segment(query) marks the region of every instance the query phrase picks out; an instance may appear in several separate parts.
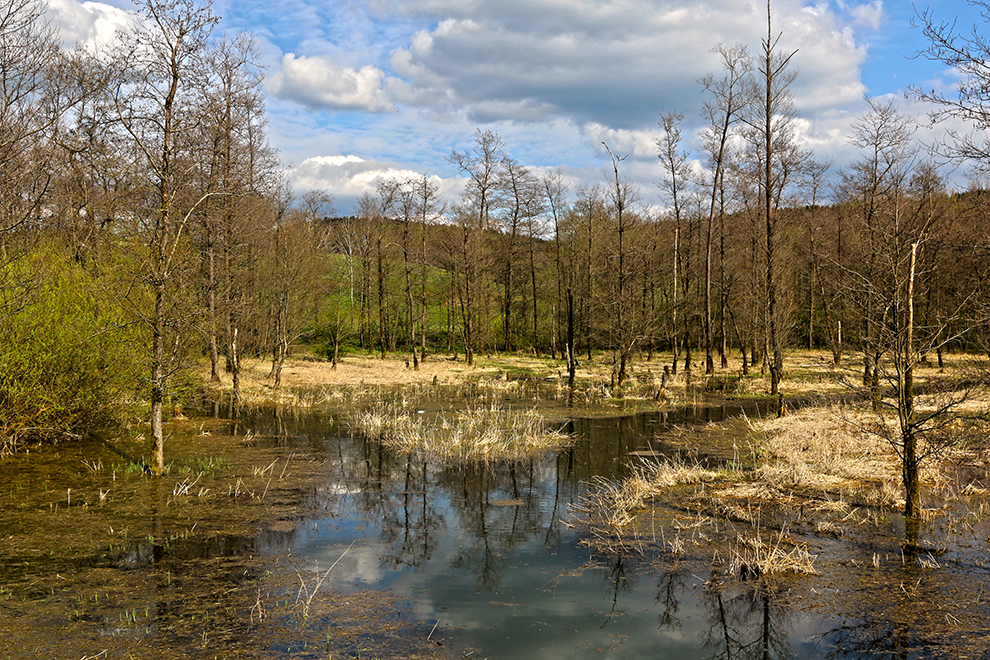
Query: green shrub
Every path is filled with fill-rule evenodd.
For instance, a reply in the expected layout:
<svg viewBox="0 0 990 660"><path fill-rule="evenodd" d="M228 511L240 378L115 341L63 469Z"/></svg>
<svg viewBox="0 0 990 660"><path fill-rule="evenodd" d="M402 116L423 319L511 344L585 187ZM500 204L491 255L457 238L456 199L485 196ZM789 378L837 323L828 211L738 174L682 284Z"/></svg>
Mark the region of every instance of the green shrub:
<svg viewBox="0 0 990 660"><path fill-rule="evenodd" d="M25 440L55 440L70 434L84 433L112 421L127 402L133 400L142 382L141 327L129 322L105 275L94 275L53 250L40 250L0 269L0 295L3 299L0 333L0 450L10 450Z"/></svg>

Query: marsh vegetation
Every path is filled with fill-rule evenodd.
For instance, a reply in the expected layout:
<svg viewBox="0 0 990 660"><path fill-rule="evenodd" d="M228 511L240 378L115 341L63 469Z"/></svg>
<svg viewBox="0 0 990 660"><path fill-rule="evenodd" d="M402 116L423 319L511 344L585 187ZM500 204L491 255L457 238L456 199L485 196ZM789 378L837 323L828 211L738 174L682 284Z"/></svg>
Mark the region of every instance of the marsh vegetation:
<svg viewBox="0 0 990 660"><path fill-rule="evenodd" d="M628 382L623 398L603 397L609 365L578 386L578 397L548 377L550 366L505 360L434 385L432 376L401 387L372 382L363 360L343 360L337 373L353 369L353 383L322 399L312 360L286 361L286 376L309 374L307 383L287 381L278 396L311 396L309 405L241 408L239 420L229 420L232 399L219 400L215 418L194 416L168 424L174 455L162 480L143 472L141 452L148 449L139 429L114 439L33 448L4 460L2 632L6 657L170 656L311 657L542 657L554 649L580 657L636 657L661 647L686 657L735 656L768 645L771 658L853 658L866 651L940 658L945 648L978 656L990 648L984 627L985 540L990 536L990 494L986 489L987 450L974 432L923 471L924 512L914 528L905 524L899 460L892 446L868 427L875 417L870 399L793 398L780 418L776 399L751 395L770 383L744 382L735 394L705 392L704 382L669 381L666 406L655 400L644 368L642 388ZM477 417L476 434L517 414L517 425L565 433L564 447L505 458L472 459L429 450L443 415ZM409 452L359 429L388 400L384 425L423 423ZM789 382L818 388L818 356L803 353L789 360ZM962 425L982 425L975 398ZM273 394L261 377L257 395Z"/></svg>

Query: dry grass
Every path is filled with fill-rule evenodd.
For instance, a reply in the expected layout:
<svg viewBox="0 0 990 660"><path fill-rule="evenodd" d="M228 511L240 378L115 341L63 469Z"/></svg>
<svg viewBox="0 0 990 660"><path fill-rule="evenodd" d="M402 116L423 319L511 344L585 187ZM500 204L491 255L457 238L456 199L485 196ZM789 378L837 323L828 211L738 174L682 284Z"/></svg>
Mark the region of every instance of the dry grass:
<svg viewBox="0 0 990 660"><path fill-rule="evenodd" d="M245 405L281 405L304 408L320 406L358 404L385 398L398 390L413 394L427 394L440 399L461 398L490 399L498 396L519 394L525 388L537 385L560 400L568 400L567 378L559 361L515 354L477 358L471 367L462 359L434 356L423 362L419 370L412 369L403 355L348 355L334 370L330 363L315 356L302 354L287 359L282 375L282 387L275 389L270 375L271 361L264 359L245 359L242 364L241 383L241 402ZM612 394L605 385L605 364L598 359L577 371L576 402L596 405L607 404ZM226 376L221 384L210 383L208 368L203 366L202 377L206 387L218 393L231 394L231 384Z"/></svg>
<svg viewBox="0 0 990 660"><path fill-rule="evenodd" d="M329 362L314 357L302 355L287 359L282 375L282 386L275 390L270 377L271 361L263 359L243 359L241 375L241 402L246 405L259 405L274 404L305 408L329 404L349 403L380 397L384 388L407 387L427 387L436 384L457 382L468 374L478 372L460 362L438 359L425 363L419 371L406 367L404 358L398 357L381 358L365 356L354 356L341 361L335 370ZM209 386L228 393L232 387L226 375L223 384ZM204 371L204 382L209 383L208 371Z"/></svg>
<svg viewBox="0 0 990 660"><path fill-rule="evenodd" d="M673 486L711 482L719 477L718 473L697 466L666 462L642 466L630 477L620 482L599 477L593 480L589 491L569 508L573 523L585 528L597 539L621 538L624 528L634 521L638 512L646 508L648 501L660 495Z"/></svg>
<svg viewBox="0 0 990 660"><path fill-rule="evenodd" d="M806 548L786 539L782 530L794 524L805 534L841 537L858 525L882 519L884 510L903 508L900 460L892 447L877 434L866 432L877 420L868 410L850 407L805 408L780 418L747 421L755 464L752 468L714 472L690 466L666 463L645 467L623 481L596 480L589 493L571 509L573 522L587 530L586 544L600 551L635 549L650 540L662 548L675 545L657 535L657 514L669 502L675 511L692 510L696 516L726 530L747 529L751 532L735 533L732 570L753 575L787 572L814 573L813 559ZM933 459L923 468L922 479L933 492L945 482L943 466ZM659 494L678 484L699 484L694 488L661 502ZM959 496L984 494L978 486L960 489ZM774 531L768 541L760 534L761 527ZM680 548L684 539L673 539Z"/></svg>
<svg viewBox="0 0 990 660"><path fill-rule="evenodd" d="M424 414L405 412L393 405L381 404L357 416L356 426L369 437L379 441L401 453L418 453L446 463L469 462L491 462L507 460L519 460L557 450L572 443L574 438L558 430L549 427L544 417L534 410L513 411L496 408L476 408L450 413L440 413L430 416Z"/></svg>
<svg viewBox="0 0 990 660"><path fill-rule="evenodd" d="M478 356L471 367L464 360L441 355L431 355L416 371L410 367L404 354L377 355L351 354L342 359L336 369L327 361L296 347L296 353L286 361L280 390L275 390L269 377L271 362L266 359L244 359L242 371L242 401L246 404L277 404L304 407L369 400L387 388L423 388L435 386L469 386L489 391L511 391L523 382L555 386L562 398L567 390L566 369L562 361L519 353ZM577 372L573 402L590 406L613 407L638 402L643 406L684 403L701 394L744 396L765 396L770 390L769 374L761 374L759 365L750 368L750 375L741 377L738 353L730 354L728 367L716 370L715 381L731 382L731 391L709 390L709 379L702 375L702 365L697 362L689 375L681 365L677 374L669 377L666 388L661 387L664 366L671 363L670 354L658 353L648 362L641 356L629 366L630 378L621 389L612 383L613 362L609 353L600 353L590 359L581 355ZM846 355L841 366L834 366L828 351L792 350L784 354L785 378L781 386L783 395L804 397L841 394L858 389L857 378L862 369L857 355ZM941 376L935 364L919 365L916 375L918 383ZM946 356L953 369L971 358ZM223 384L207 386L229 392L229 378L225 375ZM208 383L208 370L205 364L202 370L203 381ZM966 404L977 410L981 404L974 401ZM922 396L918 406L925 406Z"/></svg>
<svg viewBox="0 0 990 660"><path fill-rule="evenodd" d="M759 446L760 464L756 471L757 478L778 488L798 488L829 493L856 494L888 506L895 506L901 478L899 460L889 444L878 437L861 431L870 420L867 413L855 413L846 408L807 408L782 418L758 420L752 425L764 437Z"/></svg>
<svg viewBox="0 0 990 660"><path fill-rule="evenodd" d="M732 549L732 558L729 569L731 573L744 577L752 576L790 574L818 574L813 565L816 557L810 554L807 548L790 540L783 531L770 535L767 539L758 532L753 536L738 535Z"/></svg>

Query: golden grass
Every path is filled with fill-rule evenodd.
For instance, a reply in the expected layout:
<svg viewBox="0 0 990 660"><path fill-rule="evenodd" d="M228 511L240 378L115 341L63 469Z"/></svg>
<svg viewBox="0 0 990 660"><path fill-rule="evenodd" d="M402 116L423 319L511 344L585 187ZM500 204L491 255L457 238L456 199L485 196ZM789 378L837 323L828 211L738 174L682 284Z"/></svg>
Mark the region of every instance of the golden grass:
<svg viewBox="0 0 990 660"><path fill-rule="evenodd" d="M756 478L778 488L800 488L832 493L856 493L879 499L874 503L895 506L901 477L899 460L891 446L882 439L862 431L872 420L870 414L832 407L803 409L784 417L758 420L751 424L764 438L759 446L760 463L755 472Z"/></svg>
<svg viewBox="0 0 990 660"><path fill-rule="evenodd" d="M591 482L591 489L569 508L574 523L590 530L597 536L621 535L622 529L634 521L637 513L645 508L649 500L661 494L673 486L715 481L719 477L718 473L700 467L670 462L657 463L639 467L632 476L620 481L616 481L598 477Z"/></svg>
<svg viewBox="0 0 990 660"><path fill-rule="evenodd" d="M767 538L758 533L753 536L738 535L733 545L730 572L746 577L750 576L790 574L818 574L814 567L815 556L811 554L805 546L792 542L782 531Z"/></svg>
<svg viewBox="0 0 990 660"><path fill-rule="evenodd" d="M418 453L446 463L518 460L557 450L572 443L574 437L549 427L544 417L532 409L515 411L496 408L476 408L433 415L406 412L393 405L381 404L358 415L355 425L368 437L377 440L401 453Z"/></svg>
<svg viewBox="0 0 990 660"><path fill-rule="evenodd" d="M450 356L432 355L415 370L410 367L405 354L374 355L348 354L334 370L327 361L298 346L283 368L281 389L275 390L269 377L271 362L267 359L243 359L241 379L242 402L246 404L275 404L305 407L375 398L384 388L406 388L473 385L489 391L511 391L525 381L556 385L561 394L568 389L564 361L521 353L480 355L472 366ZM665 389L661 388L664 366L671 363L671 355L657 352L649 362L642 355L629 366L630 379L620 388L614 387L612 355L600 352L590 360L579 355L573 402L590 406L611 407L639 402L639 406L684 403L705 394L709 378L703 375L703 365L697 361L689 374L680 363L678 373L670 376ZM826 396L857 391L861 364L859 354L848 353L840 366L833 366L830 353L821 350L791 349L784 353L784 378L780 389L786 397ZM760 374L760 365L750 367L750 374L742 378L738 353L731 353L727 368L717 369L713 379L732 380L731 396L765 396L770 389L769 373ZM916 380L921 383L941 375L934 362L917 367ZM204 365L200 370L207 387L230 392L229 375L220 386L208 383L208 368ZM945 356L952 369L965 365L970 356ZM964 404L976 412L980 404L975 401ZM919 397L919 406L924 407L924 397Z"/></svg>

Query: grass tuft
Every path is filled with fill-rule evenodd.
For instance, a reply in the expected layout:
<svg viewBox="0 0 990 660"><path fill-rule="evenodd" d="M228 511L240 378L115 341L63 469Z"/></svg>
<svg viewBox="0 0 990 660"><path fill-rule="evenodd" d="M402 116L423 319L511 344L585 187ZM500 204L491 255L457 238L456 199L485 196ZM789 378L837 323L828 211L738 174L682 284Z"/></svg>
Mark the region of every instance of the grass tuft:
<svg viewBox="0 0 990 660"><path fill-rule="evenodd" d="M620 482L599 477L592 481L590 491L569 507L575 525L583 526L596 538L602 539L610 537L621 539L623 529L635 520L637 512L645 508L648 501L673 486L714 481L720 475L697 465L669 462L641 466L632 476Z"/></svg>
<svg viewBox="0 0 990 660"><path fill-rule="evenodd" d="M733 547L730 571L744 578L766 575L795 574L818 574L814 567L815 556L811 555L805 546L792 543L782 531L765 540L760 534L746 537L738 535Z"/></svg>
<svg viewBox="0 0 990 660"><path fill-rule="evenodd" d="M557 450L572 443L574 438L558 429L549 428L545 418L534 410L516 411L481 407L449 413L442 412L435 415L405 412L393 405L379 404L357 416L356 426L370 438L379 441L400 453L417 453L447 463L520 460Z"/></svg>

